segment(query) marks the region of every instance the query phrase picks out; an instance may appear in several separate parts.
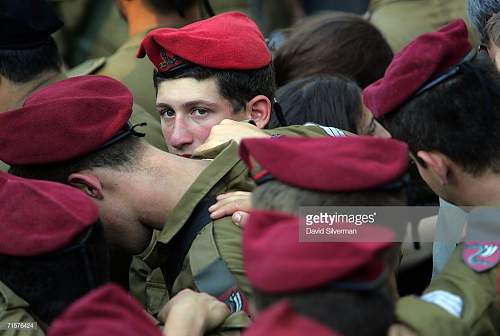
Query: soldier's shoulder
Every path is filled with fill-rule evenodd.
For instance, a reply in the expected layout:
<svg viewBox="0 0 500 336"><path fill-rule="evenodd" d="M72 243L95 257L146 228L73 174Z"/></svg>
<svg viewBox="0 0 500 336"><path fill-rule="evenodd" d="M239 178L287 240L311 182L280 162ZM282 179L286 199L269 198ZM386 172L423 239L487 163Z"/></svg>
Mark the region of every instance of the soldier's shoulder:
<svg viewBox="0 0 500 336"><path fill-rule="evenodd" d="M328 136L343 136L350 135L349 133L343 130L334 127L330 127L317 124L313 123L307 123L303 125L296 125L288 126L265 130L264 131L269 134L275 136L279 136L283 135L290 136L303 136L307 137Z"/></svg>
<svg viewBox="0 0 500 336"><path fill-rule="evenodd" d="M97 58L88 60L73 68L68 70L65 72L68 77L72 77L79 76L95 74L100 70L106 65L108 61L108 57L101 57Z"/></svg>

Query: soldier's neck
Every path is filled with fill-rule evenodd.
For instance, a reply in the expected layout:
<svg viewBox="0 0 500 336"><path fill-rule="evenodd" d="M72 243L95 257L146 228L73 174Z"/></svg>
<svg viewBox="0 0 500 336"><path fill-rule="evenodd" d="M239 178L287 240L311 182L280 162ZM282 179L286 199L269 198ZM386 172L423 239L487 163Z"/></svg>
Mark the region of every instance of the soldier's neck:
<svg viewBox="0 0 500 336"><path fill-rule="evenodd" d="M500 175L492 172L490 172L477 177L472 177L462 183L465 187L458 193L461 199L459 201L460 205L473 207L490 206L500 207Z"/></svg>
<svg viewBox="0 0 500 336"><path fill-rule="evenodd" d="M140 218L147 218L146 225L156 229L161 230L168 216L178 204L181 199L198 177L210 163L209 161L188 159L167 153L148 145L146 151L142 154L141 165L142 169L141 188L147 190L147 197L138 196L138 202L141 213Z"/></svg>
<svg viewBox="0 0 500 336"><path fill-rule="evenodd" d="M23 105L25 100L34 92L54 80L60 73L56 71L48 71L50 72L45 72L34 79L28 82L20 84L10 81L3 77L2 78L0 93L0 112L3 112L19 108Z"/></svg>

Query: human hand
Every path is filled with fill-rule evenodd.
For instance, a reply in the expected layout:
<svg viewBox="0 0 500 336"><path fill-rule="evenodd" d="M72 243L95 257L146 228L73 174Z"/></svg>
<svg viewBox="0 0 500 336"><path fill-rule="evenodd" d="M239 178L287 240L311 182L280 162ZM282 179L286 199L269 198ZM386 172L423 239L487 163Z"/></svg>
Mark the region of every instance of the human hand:
<svg viewBox="0 0 500 336"><path fill-rule="evenodd" d="M245 138L254 138L271 137L256 126L250 123L227 119L223 119L218 125L213 126L209 135L205 142L197 148L193 154L198 155L205 151L211 149L228 141L233 140L238 143Z"/></svg>
<svg viewBox="0 0 500 336"><path fill-rule="evenodd" d="M251 193L243 191L237 191L233 192L230 192L223 194L217 196L217 202L208 209L211 214L210 215L212 219L218 219L227 216L232 215L233 222L238 226L242 226L244 222L248 216L248 212L252 210L251 201Z"/></svg>
<svg viewBox="0 0 500 336"><path fill-rule="evenodd" d="M163 330L164 335L187 336L200 336L220 325L231 313L226 304L207 294L195 292L189 289L184 289L175 296L163 307L158 316L160 320L165 322L165 326Z"/></svg>

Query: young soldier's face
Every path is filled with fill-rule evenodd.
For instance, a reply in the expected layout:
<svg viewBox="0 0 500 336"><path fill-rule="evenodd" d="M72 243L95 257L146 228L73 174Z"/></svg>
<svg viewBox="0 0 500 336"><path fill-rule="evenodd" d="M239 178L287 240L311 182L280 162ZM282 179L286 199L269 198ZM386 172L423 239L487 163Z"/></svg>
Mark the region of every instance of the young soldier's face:
<svg viewBox="0 0 500 336"><path fill-rule="evenodd" d="M234 113L232 103L220 95L216 81L212 78L199 81L192 78L179 78L181 79L164 80L159 83L156 103L156 107L161 119L162 130L169 152L187 157L191 156L196 148L206 140L212 127L224 119L243 120L248 119L246 112Z"/></svg>

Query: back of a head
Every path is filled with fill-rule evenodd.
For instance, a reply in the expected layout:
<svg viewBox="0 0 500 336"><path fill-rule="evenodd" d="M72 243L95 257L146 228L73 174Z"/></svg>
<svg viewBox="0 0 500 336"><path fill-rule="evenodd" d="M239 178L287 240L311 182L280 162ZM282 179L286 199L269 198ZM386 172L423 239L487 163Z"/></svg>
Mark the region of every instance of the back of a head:
<svg viewBox="0 0 500 336"><path fill-rule="evenodd" d="M10 171L13 175L67 183L69 174L97 167L111 167L115 169L130 169L142 153L141 149L146 145L139 137L144 136L128 124L132 111L132 94L124 85L113 79L103 76L81 76L59 81L38 90L28 98L21 108L0 114L1 142L2 149L0 159L11 166ZM30 134L29 140L25 134ZM22 133L18 132L19 129L23 129Z"/></svg>
<svg viewBox="0 0 500 336"><path fill-rule="evenodd" d="M386 68L391 61L393 54L391 49L381 33L370 23L361 17L352 14L342 13L332 13L305 19L296 26L287 40L276 52L273 63L275 68L277 87L282 86L296 79L316 75L344 75L356 81L359 86L363 88L382 77Z"/></svg>
<svg viewBox="0 0 500 336"><path fill-rule="evenodd" d="M386 206L405 205L404 188L404 177L408 163L407 145L396 140L365 136L352 136L350 137L333 137L306 139L296 138L262 139L244 139L240 146L240 155L249 168L250 173L258 185L252 194L252 204L254 208L281 211L298 214L300 207L311 206Z"/></svg>
<svg viewBox="0 0 500 336"><path fill-rule="evenodd" d="M92 336L98 335L115 336L160 336L161 332L139 303L132 298L125 290L118 286L113 284L108 284L92 291L72 304L50 327L48 334L50 336L65 336L69 335Z"/></svg>
<svg viewBox="0 0 500 336"><path fill-rule="evenodd" d="M500 135L497 131L500 127L500 75L488 56L481 52L473 60L461 65L458 74L407 102L393 112L384 116L384 121L394 138L400 139L408 143L411 151L416 154L419 150L430 151L436 150L444 154L463 168L467 172L473 175L478 175L490 169L494 172L500 172Z"/></svg>
<svg viewBox="0 0 500 336"><path fill-rule="evenodd" d="M256 303L260 310L266 309L285 299L289 301L294 310L301 315L306 316L327 326L345 336L385 336L390 325L396 321L394 312L395 306L388 289L384 286L372 291L366 292L335 291L327 287L290 294L282 294L272 295L254 290Z"/></svg>
<svg viewBox="0 0 500 336"><path fill-rule="evenodd" d="M108 252L102 225L99 220L97 207L85 194L71 187L45 181L27 180L4 173L0 174L0 212L2 216L1 231L10 233L0 237L0 262L2 266L0 280L29 304L30 311L43 322L48 324L75 300L89 291L109 280L109 271Z"/></svg>
<svg viewBox="0 0 500 336"><path fill-rule="evenodd" d="M394 304L389 291L386 268L383 255L395 247L391 241L394 237L390 230L374 225L370 226L367 236L373 238L373 242L359 242L347 240L343 242L299 242L297 235L301 225L300 218L282 213L257 210L251 213L246 224L243 239L243 252L245 266L249 280L255 292L257 308L261 311L284 299L299 313L328 326L344 335L384 335L394 319Z"/></svg>
<svg viewBox="0 0 500 336"><path fill-rule="evenodd" d="M61 27L62 23L56 15L48 2L44 0L27 0L23 1L13 0L4 0L0 5L0 26L2 31L9 32L0 38L0 75L15 83L23 84L32 80L41 74L52 71L59 71L62 62L55 43L51 35Z"/></svg>
<svg viewBox="0 0 500 336"><path fill-rule="evenodd" d="M316 76L295 80L278 89L276 93L276 97L281 105L284 117L289 125L300 125L310 122L326 126L336 127L354 133L358 132L357 126L360 121L362 111L361 92L356 83L346 78L338 76ZM280 124L274 113L271 117L268 127L271 128L280 127Z"/></svg>

